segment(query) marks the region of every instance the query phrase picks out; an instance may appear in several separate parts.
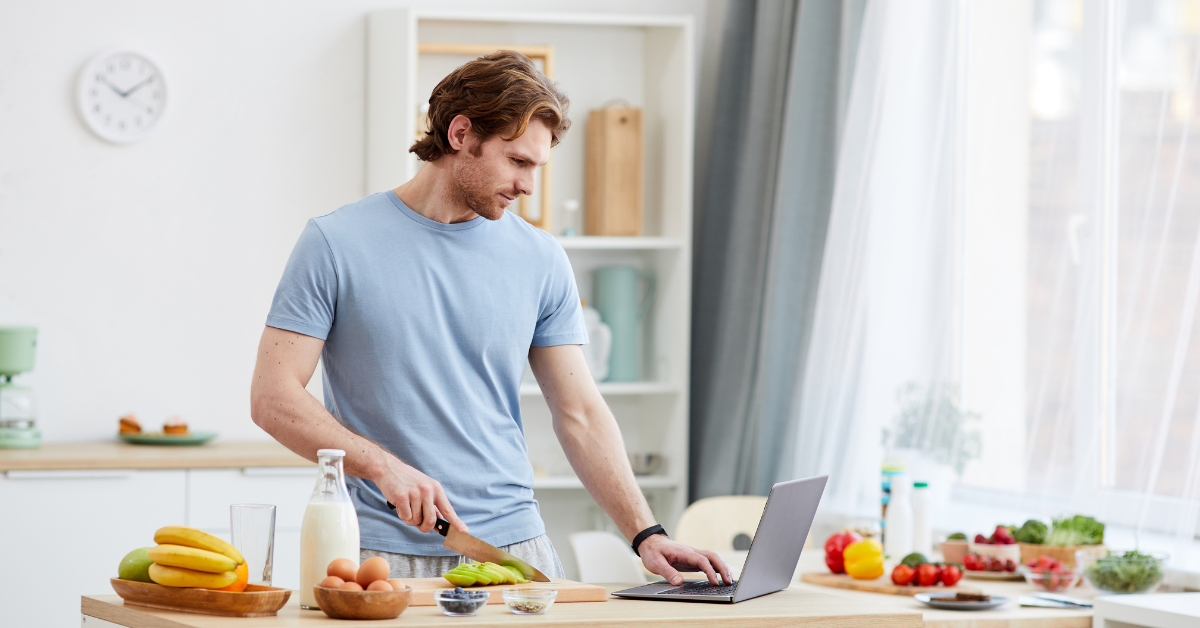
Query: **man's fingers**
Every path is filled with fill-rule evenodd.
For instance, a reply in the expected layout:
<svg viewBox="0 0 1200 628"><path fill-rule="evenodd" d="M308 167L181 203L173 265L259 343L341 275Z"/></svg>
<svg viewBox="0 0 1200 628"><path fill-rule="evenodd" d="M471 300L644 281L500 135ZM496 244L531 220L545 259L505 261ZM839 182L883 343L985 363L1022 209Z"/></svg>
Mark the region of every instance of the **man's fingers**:
<svg viewBox="0 0 1200 628"><path fill-rule="evenodd" d="M720 574L724 584L731 584L732 580L727 566L717 553L709 550L696 550L701 554L708 558L715 570Z"/></svg>
<svg viewBox="0 0 1200 628"><path fill-rule="evenodd" d="M677 586L683 583L683 576L671 565L669 560L665 556L657 552L655 556L643 555L643 561L648 570L659 575L664 577L671 584Z"/></svg>
<svg viewBox="0 0 1200 628"><path fill-rule="evenodd" d="M705 573L709 580L710 584L716 585L719 584L716 574L708 558L699 552L695 552L687 558L696 566Z"/></svg>
<svg viewBox="0 0 1200 628"><path fill-rule="evenodd" d="M443 518L449 522L454 528L460 532L465 533L469 531L467 525L458 517L443 490L440 487L435 498L435 503L441 513Z"/></svg>
<svg viewBox="0 0 1200 628"><path fill-rule="evenodd" d="M412 514L411 507L407 499L398 501L394 506L396 514L404 523L408 524L412 519Z"/></svg>
<svg viewBox="0 0 1200 628"><path fill-rule="evenodd" d="M423 533L430 531L434 526L436 522L436 514L434 506L433 490L422 491L422 520L418 528Z"/></svg>

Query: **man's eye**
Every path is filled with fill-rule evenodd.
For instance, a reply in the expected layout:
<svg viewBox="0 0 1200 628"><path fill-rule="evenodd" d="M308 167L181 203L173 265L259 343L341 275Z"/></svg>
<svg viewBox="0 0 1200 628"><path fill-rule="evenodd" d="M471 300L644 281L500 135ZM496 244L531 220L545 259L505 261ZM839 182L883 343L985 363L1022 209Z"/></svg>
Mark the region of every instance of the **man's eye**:
<svg viewBox="0 0 1200 628"><path fill-rule="evenodd" d="M524 160L512 158L513 163L517 165L518 166L523 166L527 163Z"/></svg>

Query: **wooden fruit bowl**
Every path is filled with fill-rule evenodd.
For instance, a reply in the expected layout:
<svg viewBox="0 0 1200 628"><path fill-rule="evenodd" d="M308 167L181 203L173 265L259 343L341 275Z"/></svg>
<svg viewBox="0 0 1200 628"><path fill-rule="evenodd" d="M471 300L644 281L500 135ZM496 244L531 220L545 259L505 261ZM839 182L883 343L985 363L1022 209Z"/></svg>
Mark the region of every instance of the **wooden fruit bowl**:
<svg viewBox="0 0 1200 628"><path fill-rule="evenodd" d="M322 611L330 617L336 619L367 620L394 619L404 612L409 605L412 587L397 591L347 591L316 586L314 592L318 605Z"/></svg>
<svg viewBox="0 0 1200 628"><path fill-rule="evenodd" d="M285 605L291 594L291 590L282 588L248 585L244 593L193 588L168 587L157 584L111 578L110 582L115 592L128 604L160 609L213 615L237 617L254 617L275 616L278 610Z"/></svg>

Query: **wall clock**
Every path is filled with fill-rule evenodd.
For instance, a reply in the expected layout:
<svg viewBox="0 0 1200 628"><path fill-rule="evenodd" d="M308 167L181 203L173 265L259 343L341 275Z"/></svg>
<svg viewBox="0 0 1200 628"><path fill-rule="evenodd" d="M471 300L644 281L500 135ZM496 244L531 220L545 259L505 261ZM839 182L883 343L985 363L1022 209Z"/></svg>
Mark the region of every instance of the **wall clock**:
<svg viewBox="0 0 1200 628"><path fill-rule="evenodd" d="M160 64L147 54L129 49L116 49L103 52L90 59L82 69L77 86L77 103L84 122L99 137L114 143L131 143L145 139L162 117L166 107L168 94L165 75Z"/></svg>

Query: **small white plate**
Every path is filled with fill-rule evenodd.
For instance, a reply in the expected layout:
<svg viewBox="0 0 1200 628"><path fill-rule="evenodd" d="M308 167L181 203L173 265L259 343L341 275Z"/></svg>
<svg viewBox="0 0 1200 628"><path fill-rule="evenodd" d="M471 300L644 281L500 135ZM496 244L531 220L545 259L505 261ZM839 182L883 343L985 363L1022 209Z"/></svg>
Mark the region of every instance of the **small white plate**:
<svg viewBox="0 0 1200 628"><path fill-rule="evenodd" d="M941 599L944 594L920 593L913 596L916 600L935 608L950 610L986 610L1000 606L1009 602L1008 598L996 596L992 596L989 601L959 601L952 599Z"/></svg>

